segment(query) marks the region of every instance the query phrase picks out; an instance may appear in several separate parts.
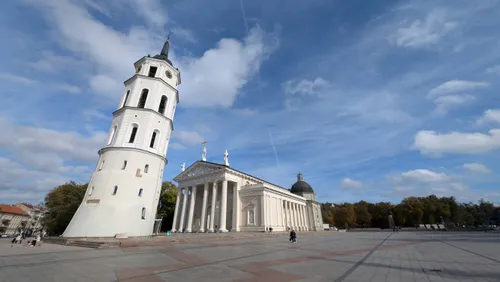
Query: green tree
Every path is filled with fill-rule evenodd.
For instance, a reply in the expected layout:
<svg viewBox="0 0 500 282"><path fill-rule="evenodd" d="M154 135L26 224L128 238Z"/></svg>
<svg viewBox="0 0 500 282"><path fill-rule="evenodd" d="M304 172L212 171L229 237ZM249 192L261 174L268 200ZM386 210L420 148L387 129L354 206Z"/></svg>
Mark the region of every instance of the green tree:
<svg viewBox="0 0 500 282"><path fill-rule="evenodd" d="M357 225L364 227L368 227L371 226L371 222L372 216L368 211L368 203L364 201L361 201L355 204L355 216Z"/></svg>
<svg viewBox="0 0 500 282"><path fill-rule="evenodd" d="M161 194L159 201L159 207L157 211L157 216L163 218L162 223L162 231L170 230L172 225L176 202L177 196L177 189L176 185L171 182L167 181L162 183Z"/></svg>
<svg viewBox="0 0 500 282"><path fill-rule="evenodd" d="M73 181L61 185L54 188L46 195L44 204L47 209L47 212L44 217L42 223L46 228L47 231L52 235L59 235L63 233L83 199L88 184L79 184Z"/></svg>

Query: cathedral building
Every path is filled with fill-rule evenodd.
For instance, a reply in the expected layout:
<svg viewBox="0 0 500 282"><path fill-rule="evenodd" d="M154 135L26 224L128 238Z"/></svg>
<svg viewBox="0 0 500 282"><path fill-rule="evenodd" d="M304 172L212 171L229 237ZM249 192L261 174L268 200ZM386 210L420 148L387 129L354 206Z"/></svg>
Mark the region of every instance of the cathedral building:
<svg viewBox="0 0 500 282"><path fill-rule="evenodd" d="M302 174L298 174L296 183L292 185L291 189L286 189L235 169L229 166L227 150L224 157L225 163L219 164L206 161L206 151L204 147L202 159L194 163L185 170L182 164L182 172L173 179L179 184L172 229L173 232L214 232L265 231L287 231L293 229L297 231L318 231L323 230L323 225L320 205L316 200L316 194L310 185L303 180Z"/></svg>

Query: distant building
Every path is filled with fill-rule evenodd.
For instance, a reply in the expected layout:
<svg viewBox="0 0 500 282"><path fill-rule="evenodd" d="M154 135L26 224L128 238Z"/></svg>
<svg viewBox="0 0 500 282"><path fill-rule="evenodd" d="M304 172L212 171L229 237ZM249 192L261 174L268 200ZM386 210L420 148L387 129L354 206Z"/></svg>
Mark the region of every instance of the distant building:
<svg viewBox="0 0 500 282"><path fill-rule="evenodd" d="M43 230L42 224L42 220L45 213L45 209L41 206L37 205L33 205L28 203L20 203L15 205L20 208L30 216L27 226L28 233L38 232Z"/></svg>
<svg viewBox="0 0 500 282"><path fill-rule="evenodd" d="M30 219L30 215L21 208L13 205L8 205L0 204L0 234L14 235L25 229L28 225Z"/></svg>

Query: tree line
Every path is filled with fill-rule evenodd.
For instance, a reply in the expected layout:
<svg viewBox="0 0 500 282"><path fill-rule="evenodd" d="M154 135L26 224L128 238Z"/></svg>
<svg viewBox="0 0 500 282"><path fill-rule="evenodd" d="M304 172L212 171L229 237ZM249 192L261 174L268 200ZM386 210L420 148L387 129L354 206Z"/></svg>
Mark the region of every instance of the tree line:
<svg viewBox="0 0 500 282"><path fill-rule="evenodd" d="M339 227L364 227L389 228L388 214L392 214L396 226L407 227L417 227L421 224L432 224L445 223L448 228L457 227L474 227L488 225L500 225L500 208L493 205L493 203L485 201L481 199L478 203L458 203L454 197L438 197L434 195L430 195L426 197L409 197L405 198L398 204L393 204L389 202L370 203L365 201L360 201L356 203L343 203L341 204L325 203L321 205L323 220L326 223Z"/></svg>

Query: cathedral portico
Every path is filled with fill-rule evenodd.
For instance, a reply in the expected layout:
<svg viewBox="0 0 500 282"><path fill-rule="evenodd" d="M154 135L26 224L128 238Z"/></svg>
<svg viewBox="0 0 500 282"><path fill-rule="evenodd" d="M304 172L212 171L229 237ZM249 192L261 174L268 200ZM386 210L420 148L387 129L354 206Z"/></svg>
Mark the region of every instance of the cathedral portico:
<svg viewBox="0 0 500 282"><path fill-rule="evenodd" d="M236 170L228 166L227 155L227 150L225 156L225 164L218 164L201 160L196 162L186 169L182 166L182 171L174 180L178 183L180 200L176 201L176 207L172 228L172 232L212 232L265 231L285 231L293 229L298 231L321 230L322 226L321 218L313 214L320 214L319 204L313 200L309 200L304 196L293 193L289 190ZM315 194L309 198L315 198Z"/></svg>

